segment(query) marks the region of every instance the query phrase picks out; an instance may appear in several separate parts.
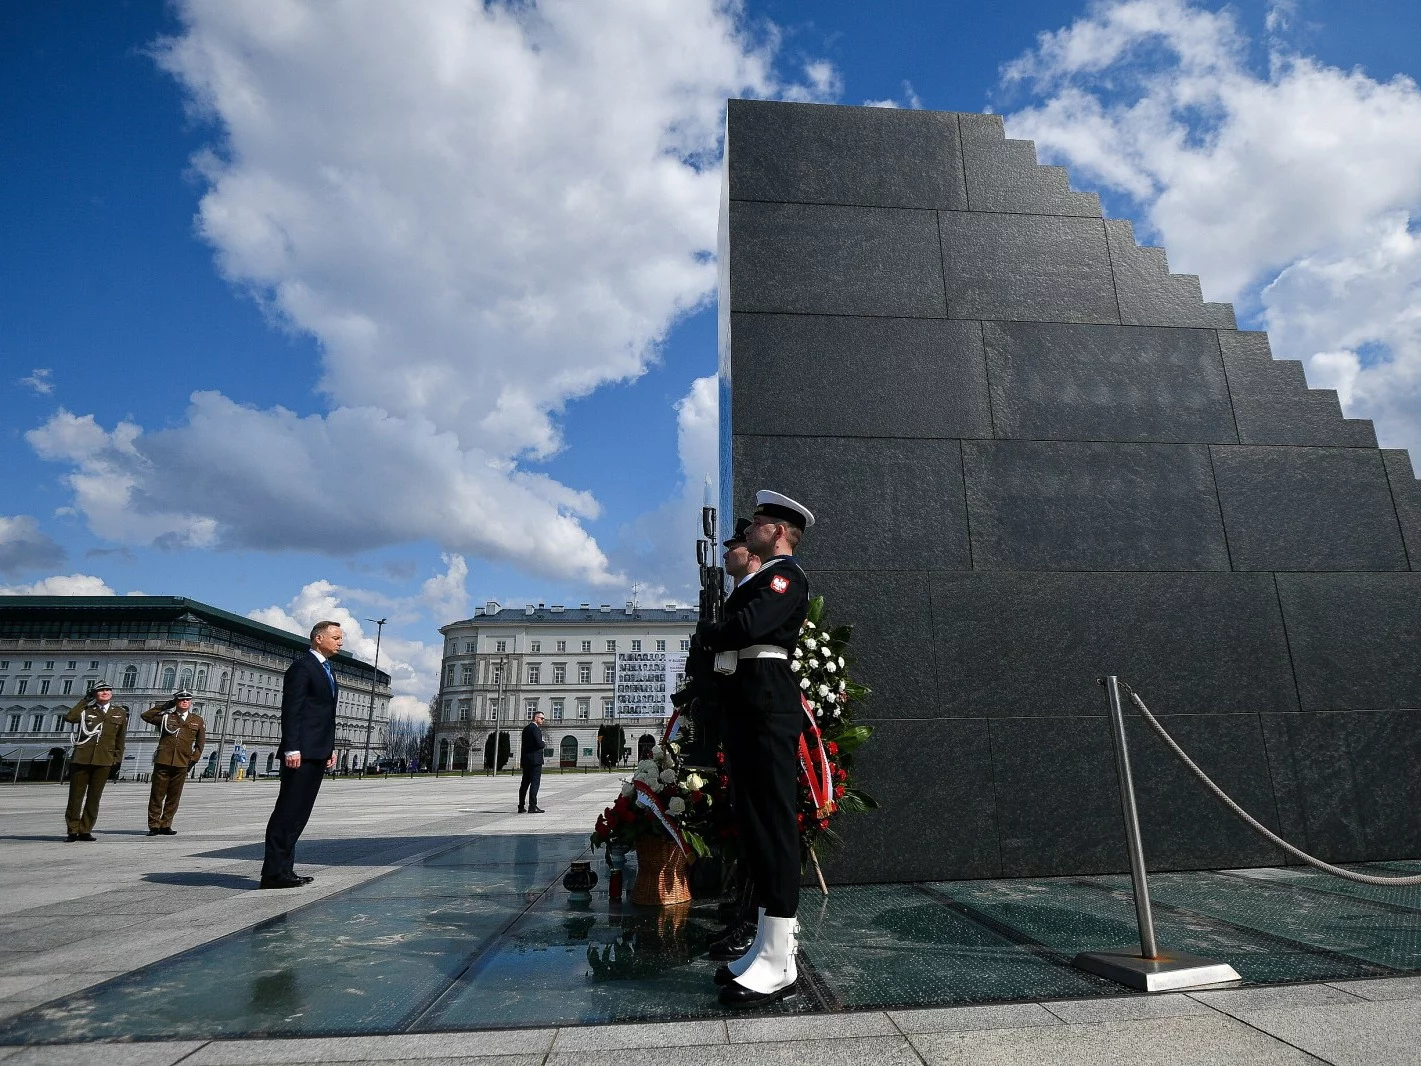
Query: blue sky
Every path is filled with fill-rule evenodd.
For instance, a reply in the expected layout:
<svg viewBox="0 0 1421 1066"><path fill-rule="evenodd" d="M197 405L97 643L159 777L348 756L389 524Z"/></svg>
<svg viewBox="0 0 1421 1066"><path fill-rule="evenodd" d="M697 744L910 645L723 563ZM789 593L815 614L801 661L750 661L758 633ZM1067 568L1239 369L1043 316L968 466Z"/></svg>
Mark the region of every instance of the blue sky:
<svg viewBox="0 0 1421 1066"><path fill-rule="evenodd" d="M297 629L328 613L348 619L367 655L375 616L390 616L384 651L407 711L433 694L440 626L485 600L561 602L688 599L693 513L714 454L714 233L719 114L726 94L1005 113L1010 135L1036 138L1040 153L1170 251L1172 268L1201 274L1208 297L1235 300L1247 325L1270 330L1276 355L1304 359L1312 384L1338 388L1349 414L1376 419L1384 445L1421 446L1421 94L1421 8L1410 3L1120 1L1094 3L721 3L690 0L673 14L629 0L615 7L551 0L521 8L432 0L415 6L270 0L112 3L36 0L0 6L0 381L6 497L0 509L0 585L8 591L179 593Z"/></svg>

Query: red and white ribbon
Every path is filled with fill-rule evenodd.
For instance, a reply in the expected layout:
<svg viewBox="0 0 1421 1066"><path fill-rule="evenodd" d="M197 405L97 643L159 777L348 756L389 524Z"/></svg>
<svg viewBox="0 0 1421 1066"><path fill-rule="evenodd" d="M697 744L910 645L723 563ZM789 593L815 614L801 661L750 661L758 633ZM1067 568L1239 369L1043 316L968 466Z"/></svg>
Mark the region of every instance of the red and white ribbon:
<svg viewBox="0 0 1421 1066"><path fill-rule="evenodd" d="M822 734L815 720L812 708L805 696L800 697L807 721L799 740L800 762L806 776L811 797L815 805L817 816L822 818L833 812L836 806L833 796L833 781L832 770L822 738Z"/></svg>
<svg viewBox="0 0 1421 1066"><path fill-rule="evenodd" d="M673 712L665 728L661 742L663 748L675 741L680 731L680 724L679 720L681 716L680 709L673 709Z"/></svg>
<svg viewBox="0 0 1421 1066"><path fill-rule="evenodd" d="M634 781L634 797L636 803L647 808L666 830L683 854L689 857L690 851L683 835L662 804L659 795L643 781Z"/></svg>

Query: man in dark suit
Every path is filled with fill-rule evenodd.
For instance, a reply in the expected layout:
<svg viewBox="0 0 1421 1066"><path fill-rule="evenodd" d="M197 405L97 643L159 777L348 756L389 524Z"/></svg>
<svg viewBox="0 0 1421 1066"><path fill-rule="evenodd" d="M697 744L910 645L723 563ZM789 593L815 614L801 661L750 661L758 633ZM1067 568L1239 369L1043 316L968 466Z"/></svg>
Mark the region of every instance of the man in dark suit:
<svg viewBox="0 0 1421 1066"><path fill-rule="evenodd" d="M545 715L540 711L536 711L532 719L522 730L520 759L522 774L519 790L518 813L546 813L537 805L537 800L544 757L544 740L542 730Z"/></svg>
<svg viewBox="0 0 1421 1066"><path fill-rule="evenodd" d="M334 753L338 688L329 660L340 651L344 637L339 622L321 620L310 632L311 649L297 658L286 671L283 684L280 750L282 757L279 794L266 831L265 854L260 885L262 889L294 888L312 882L311 876L298 876L294 870L294 848L310 817L326 769L335 765Z"/></svg>

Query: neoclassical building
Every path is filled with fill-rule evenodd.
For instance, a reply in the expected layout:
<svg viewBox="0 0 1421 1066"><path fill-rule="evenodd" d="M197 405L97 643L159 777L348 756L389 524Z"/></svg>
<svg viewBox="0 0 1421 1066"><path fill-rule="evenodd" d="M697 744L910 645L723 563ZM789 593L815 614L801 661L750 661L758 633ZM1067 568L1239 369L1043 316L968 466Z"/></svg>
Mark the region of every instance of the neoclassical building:
<svg viewBox="0 0 1421 1066"><path fill-rule="evenodd" d="M663 657L669 662L667 686L674 686L677 663L682 664L698 618L697 609L671 604L663 608L582 604L575 607L540 604L506 608L491 600L470 618L441 627L444 642L439 693L433 722L435 759L439 770L479 769L492 764L496 734L504 734L512 765L517 765L521 730L536 710L544 711L548 767L599 765L603 727L617 725L624 730L623 747L633 757L651 745L666 725L667 714L656 685L646 684L635 672L658 669Z"/></svg>
<svg viewBox="0 0 1421 1066"><path fill-rule="evenodd" d="M218 766L222 775L230 773L237 744L249 755L248 770L259 774L277 770L282 676L294 657L308 647L307 639L191 599L156 596L0 596L0 778L57 778L61 772L71 730L62 716L95 681L106 680L115 688L115 701L131 707L124 776L148 772L158 735L138 718L140 713L184 686L195 693L194 708L206 719L209 735L202 770ZM368 722L371 759L383 753L390 695L390 675L343 652L332 663L342 689L337 726L338 765L357 768L364 756Z"/></svg>

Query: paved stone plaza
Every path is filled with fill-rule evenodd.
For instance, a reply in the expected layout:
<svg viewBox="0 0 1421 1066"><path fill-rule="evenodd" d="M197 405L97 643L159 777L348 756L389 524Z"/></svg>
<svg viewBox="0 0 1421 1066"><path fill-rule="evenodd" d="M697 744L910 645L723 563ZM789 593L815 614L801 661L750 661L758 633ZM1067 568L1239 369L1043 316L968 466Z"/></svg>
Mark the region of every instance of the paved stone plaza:
<svg viewBox="0 0 1421 1066"><path fill-rule="evenodd" d="M714 1008L708 964L697 947L712 921L707 909L667 916L627 913L610 922L605 893L581 912L561 893L560 872L584 848L584 832L617 786L614 776L549 774L544 778L543 817L514 815L515 778L330 780L298 854L298 869L316 875L315 885L293 892L255 892L261 836L275 790L273 781L189 785L173 838L148 838L143 821L146 785L110 784L94 844L62 844L62 789L51 784L0 787L0 1063L219 1063L462 1060L537 1063L899 1062L904 1063L1421 1063L1421 976L1394 976L1421 967L1421 889L1360 891L1294 871L1161 876L1157 897L1162 935L1224 950L1249 982L1295 982L1147 998L1095 983L1059 964L1071 940L1118 937L1129 902L1112 882L965 882L918 886L858 886L804 899L807 992L780 1014L724 1018ZM630 1024L579 1024L637 1017L684 1020ZM903 1003L971 1003L911 1010ZM243 1033L312 1033L242 1039Z"/></svg>

